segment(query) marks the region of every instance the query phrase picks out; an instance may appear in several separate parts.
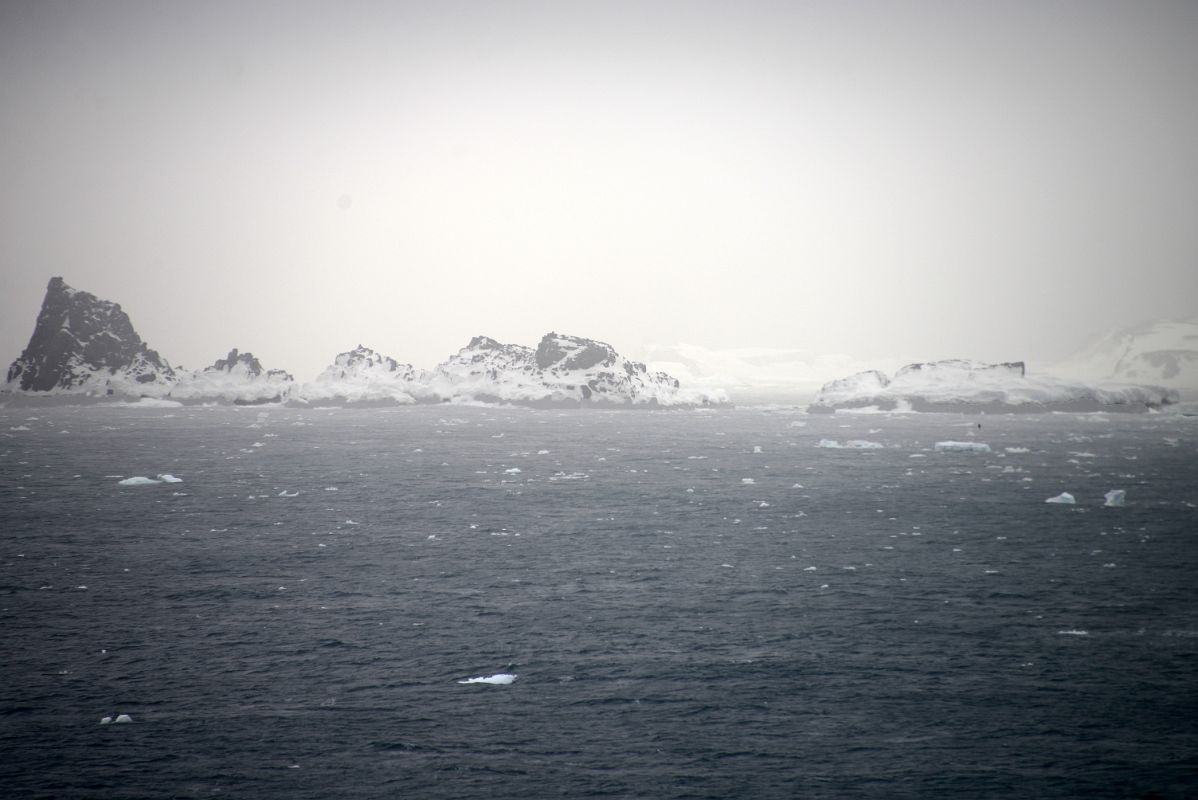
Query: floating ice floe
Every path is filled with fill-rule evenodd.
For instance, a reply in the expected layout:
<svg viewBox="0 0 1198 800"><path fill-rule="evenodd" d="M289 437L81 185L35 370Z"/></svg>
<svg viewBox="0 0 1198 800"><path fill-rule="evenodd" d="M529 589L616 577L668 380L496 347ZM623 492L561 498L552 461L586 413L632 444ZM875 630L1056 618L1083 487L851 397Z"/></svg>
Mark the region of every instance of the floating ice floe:
<svg viewBox="0 0 1198 800"><path fill-rule="evenodd" d="M1113 489L1105 493L1104 497L1105 499L1104 506L1109 507L1121 507L1125 505L1125 490L1117 489Z"/></svg>
<svg viewBox="0 0 1198 800"><path fill-rule="evenodd" d="M1085 630L1075 629L1057 630L1058 635L1062 635L1085 636L1089 635L1089 632Z"/></svg>
<svg viewBox="0 0 1198 800"><path fill-rule="evenodd" d="M281 490L277 496L282 497L294 497L298 496L299 492L298 490L290 493L285 490Z"/></svg>
<svg viewBox="0 0 1198 800"><path fill-rule="evenodd" d="M1046 503L1063 504L1075 504L1075 499L1073 495L1067 492L1063 492L1063 493L1045 500Z"/></svg>
<svg viewBox="0 0 1198 800"><path fill-rule="evenodd" d="M752 485L756 483L754 478L748 477L750 478L742 478L741 483L745 485Z"/></svg>
<svg viewBox="0 0 1198 800"><path fill-rule="evenodd" d="M157 479L162 482L169 483L179 483L183 480L169 473L167 473L157 475Z"/></svg>
<svg viewBox="0 0 1198 800"><path fill-rule="evenodd" d="M460 684L481 684L504 685L513 683L516 679L517 675L509 673L500 673L487 676L479 676L457 681Z"/></svg>
<svg viewBox="0 0 1198 800"><path fill-rule="evenodd" d="M880 449L885 446L881 443L865 440L849 440L842 444L838 440L821 439L817 447L828 449Z"/></svg>
<svg viewBox="0 0 1198 800"><path fill-rule="evenodd" d="M130 723L134 720L127 714L119 714L114 718L110 716L106 716L101 719L100 724L105 725L116 723Z"/></svg>
<svg viewBox="0 0 1198 800"><path fill-rule="evenodd" d="M763 450L762 446L756 445L753 448L753 453L756 454L762 454Z"/></svg>
<svg viewBox="0 0 1198 800"><path fill-rule="evenodd" d="M988 453L992 451L988 443L974 442L947 441L935 442L934 448L938 452L971 452Z"/></svg>
<svg viewBox="0 0 1198 800"><path fill-rule="evenodd" d="M151 485L161 483L162 481L143 476L135 476L118 481L119 485L130 486Z"/></svg>

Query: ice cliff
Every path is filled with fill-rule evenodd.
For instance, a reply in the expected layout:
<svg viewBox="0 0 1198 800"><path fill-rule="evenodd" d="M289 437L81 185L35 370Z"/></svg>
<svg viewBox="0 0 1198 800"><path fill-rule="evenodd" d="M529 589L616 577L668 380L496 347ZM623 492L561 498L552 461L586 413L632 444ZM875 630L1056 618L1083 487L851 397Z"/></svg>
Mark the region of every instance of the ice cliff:
<svg viewBox="0 0 1198 800"><path fill-rule="evenodd" d="M825 384L808 407L811 412L819 412L876 407L881 410L907 409L917 411L1046 411L1146 410L1177 402L1177 392L1163 387L1132 385L1110 385L1096 386L1046 375L1028 376L1023 361L992 364L966 360L946 360L906 365L891 378L878 371L867 371Z"/></svg>

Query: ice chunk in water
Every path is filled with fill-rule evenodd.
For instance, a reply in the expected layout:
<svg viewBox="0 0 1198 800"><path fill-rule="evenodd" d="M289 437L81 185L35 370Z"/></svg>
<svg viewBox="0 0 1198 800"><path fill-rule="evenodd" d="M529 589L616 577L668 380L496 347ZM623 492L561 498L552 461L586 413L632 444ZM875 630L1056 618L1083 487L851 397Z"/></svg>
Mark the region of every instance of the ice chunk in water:
<svg viewBox="0 0 1198 800"><path fill-rule="evenodd" d="M1045 501L1046 503L1063 504L1073 504L1076 502L1074 496L1066 491L1056 496L1049 498Z"/></svg>
<svg viewBox="0 0 1198 800"><path fill-rule="evenodd" d="M1105 493L1104 497L1105 499L1104 506L1109 507L1120 507L1125 505L1125 490L1117 489L1113 489Z"/></svg>
<svg viewBox="0 0 1198 800"><path fill-rule="evenodd" d="M988 444L979 442L944 441L940 442L936 442L934 447L937 452L974 452L987 453L992 451Z"/></svg>
<svg viewBox="0 0 1198 800"><path fill-rule="evenodd" d="M156 478L160 481L168 483L175 483L182 482L182 479L168 473L163 474L159 474Z"/></svg>
<svg viewBox="0 0 1198 800"><path fill-rule="evenodd" d="M127 714L120 714L115 718L114 723L130 723L134 720Z"/></svg>
<svg viewBox="0 0 1198 800"><path fill-rule="evenodd" d="M511 684L518 677L514 674L506 673L499 673L494 675L469 678L464 680L456 681L460 684L483 684L502 685Z"/></svg>
<svg viewBox="0 0 1198 800"><path fill-rule="evenodd" d="M821 439L817 447L829 449L880 449L885 446L881 443L865 440L851 440L847 441L842 445L838 440Z"/></svg>
<svg viewBox="0 0 1198 800"><path fill-rule="evenodd" d="M119 485L131 486L150 485L161 483L161 481L143 476L135 476L118 481Z"/></svg>

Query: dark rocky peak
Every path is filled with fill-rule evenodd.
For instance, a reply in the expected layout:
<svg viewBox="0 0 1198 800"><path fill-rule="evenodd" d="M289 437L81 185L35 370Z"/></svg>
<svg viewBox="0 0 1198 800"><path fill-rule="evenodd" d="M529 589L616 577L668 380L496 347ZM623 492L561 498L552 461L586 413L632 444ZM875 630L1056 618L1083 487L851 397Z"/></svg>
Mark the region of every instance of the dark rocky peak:
<svg viewBox="0 0 1198 800"><path fill-rule="evenodd" d="M467 346L467 349L478 350L503 350L505 345L487 336L476 336L472 338Z"/></svg>
<svg viewBox="0 0 1198 800"><path fill-rule="evenodd" d="M263 369L258 359L248 352L240 353L238 349L234 347L225 358L216 360L212 366L207 368L208 371L219 371L232 372L236 366L241 365L248 374L255 377L263 373Z"/></svg>
<svg viewBox="0 0 1198 800"><path fill-rule="evenodd" d="M619 357L616 351L608 344L589 339L550 332L543 337L536 351L535 357L536 365L541 369L557 369L578 370L589 369L598 365L613 366Z"/></svg>
<svg viewBox="0 0 1198 800"><path fill-rule="evenodd" d="M8 381L17 383L22 390L41 391L76 388L95 379L126 375L139 383L168 382L174 379L174 370L157 352L147 347L134 329L128 316L118 304L68 286L60 276L50 280L29 344L8 371Z"/></svg>
<svg viewBox="0 0 1198 800"><path fill-rule="evenodd" d="M294 377L284 370L278 369L264 370L260 362L252 353L246 352L242 353L234 347L225 358L216 360L213 365L204 369L204 372L244 373L248 378L256 378L263 375L269 380L278 380L293 381Z"/></svg>

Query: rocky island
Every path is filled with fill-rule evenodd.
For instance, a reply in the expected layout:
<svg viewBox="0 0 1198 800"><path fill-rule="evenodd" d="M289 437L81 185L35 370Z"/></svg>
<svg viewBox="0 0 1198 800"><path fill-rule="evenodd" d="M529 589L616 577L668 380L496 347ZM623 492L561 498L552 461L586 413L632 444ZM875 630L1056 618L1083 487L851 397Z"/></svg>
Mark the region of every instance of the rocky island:
<svg viewBox="0 0 1198 800"><path fill-rule="evenodd" d="M474 402L563 407L599 406L648 408L687 407L726 403L723 393L684 389L674 377L623 357L607 343L553 332L545 335L536 348L501 342L477 335L464 348L430 371L421 370L361 345L339 355L314 381L300 385L284 370L266 369L252 354L234 349L204 369L189 371L172 368L167 360L146 346L119 305L71 288L59 277L51 279L30 343L9 370L7 383L0 398L17 401L93 402L104 399L133 400L144 398L190 403L329 405L383 405L456 402Z"/></svg>

